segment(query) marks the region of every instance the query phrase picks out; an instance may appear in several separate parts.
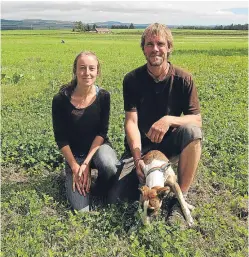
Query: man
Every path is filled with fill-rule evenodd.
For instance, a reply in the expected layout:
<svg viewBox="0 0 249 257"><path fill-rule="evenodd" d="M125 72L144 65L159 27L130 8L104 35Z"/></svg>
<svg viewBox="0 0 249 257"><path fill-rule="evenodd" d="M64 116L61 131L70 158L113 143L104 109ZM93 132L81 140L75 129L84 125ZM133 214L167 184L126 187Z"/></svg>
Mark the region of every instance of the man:
<svg viewBox="0 0 249 257"><path fill-rule="evenodd" d="M184 196L186 197L196 172L201 153L201 141L202 135L201 130L202 122L198 97L196 88L190 74L180 68L175 66L168 61L170 55L173 49L173 38L169 29L164 25L156 23L147 27L143 33L141 40L141 48L148 63L132 71L125 76L123 83L123 91L125 115L125 128L126 136L125 141L126 153L130 153L133 158L136 175L142 185L145 181L144 173L141 168L144 164L141 158L143 154L152 149L157 149L161 151L170 159L176 157L179 159L178 168L178 181ZM120 180L119 185L115 187L116 197L120 198L122 189L127 190ZM176 201L172 208L172 213L178 204Z"/></svg>

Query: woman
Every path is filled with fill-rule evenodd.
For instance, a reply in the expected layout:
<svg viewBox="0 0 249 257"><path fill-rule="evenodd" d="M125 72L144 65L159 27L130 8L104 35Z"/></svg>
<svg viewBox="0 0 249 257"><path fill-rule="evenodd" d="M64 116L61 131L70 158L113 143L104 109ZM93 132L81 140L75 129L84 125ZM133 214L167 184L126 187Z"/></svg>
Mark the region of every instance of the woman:
<svg viewBox="0 0 249 257"><path fill-rule="evenodd" d="M92 167L98 169L98 177L96 183L96 188L99 193L106 195L111 182L116 172L117 157L115 152L112 148L107 136L109 122L110 106L110 93L95 84L97 77L101 74L99 60L93 52L85 51L77 55L73 64L73 80L67 85L62 86L59 92L53 97L52 108L53 125L55 140L66 161L66 191L67 197L74 210L81 211L89 211L89 199L91 172Z"/></svg>

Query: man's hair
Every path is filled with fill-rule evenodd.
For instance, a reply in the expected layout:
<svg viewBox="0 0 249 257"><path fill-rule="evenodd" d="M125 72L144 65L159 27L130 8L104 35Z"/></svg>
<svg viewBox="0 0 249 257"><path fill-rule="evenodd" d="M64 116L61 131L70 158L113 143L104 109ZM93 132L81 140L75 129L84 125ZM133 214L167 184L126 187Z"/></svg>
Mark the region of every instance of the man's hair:
<svg viewBox="0 0 249 257"><path fill-rule="evenodd" d="M141 38L141 46L142 50L144 50L145 40L148 36L154 35L158 35L163 37L166 39L170 53L173 51L173 38L172 34L170 30L166 25L157 23L152 23L154 24L149 25L144 31Z"/></svg>

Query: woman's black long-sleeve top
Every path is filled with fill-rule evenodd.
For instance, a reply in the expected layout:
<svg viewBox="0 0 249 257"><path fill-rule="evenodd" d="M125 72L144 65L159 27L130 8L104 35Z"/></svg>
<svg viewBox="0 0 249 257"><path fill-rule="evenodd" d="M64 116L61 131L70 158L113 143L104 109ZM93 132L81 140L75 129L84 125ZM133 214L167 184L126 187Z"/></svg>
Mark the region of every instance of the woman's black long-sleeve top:
<svg viewBox="0 0 249 257"><path fill-rule="evenodd" d="M96 86L97 95L95 100L92 104L85 108L76 108L70 101L73 90L72 86L63 86L60 90L53 98L52 105L52 113L53 127L55 139L59 149L67 145L69 145L73 154L76 156L87 155L90 149L92 143L96 136L100 136L104 138L104 143L110 144L107 134L108 133L110 109L110 96L109 92Z"/></svg>

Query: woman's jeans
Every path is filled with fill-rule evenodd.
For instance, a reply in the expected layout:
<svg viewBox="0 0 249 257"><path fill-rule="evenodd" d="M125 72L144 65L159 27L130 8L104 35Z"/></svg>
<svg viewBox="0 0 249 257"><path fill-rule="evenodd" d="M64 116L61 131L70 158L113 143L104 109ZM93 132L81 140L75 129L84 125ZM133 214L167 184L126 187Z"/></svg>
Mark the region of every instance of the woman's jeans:
<svg viewBox="0 0 249 257"><path fill-rule="evenodd" d="M107 144L103 144L96 152L93 157L90 165L98 170L98 177L95 184L94 188L90 190L90 195L95 194L101 195L106 197L110 188L116 173L117 169L116 165L118 161L115 151ZM66 191L67 198L73 209L81 212L85 211L89 211L89 193L84 196L80 194L76 188L74 193L72 188L73 180L72 170L71 169L67 162L65 168L66 175L66 179L65 183ZM79 165L83 163L86 157L87 156L80 157L74 156Z"/></svg>

